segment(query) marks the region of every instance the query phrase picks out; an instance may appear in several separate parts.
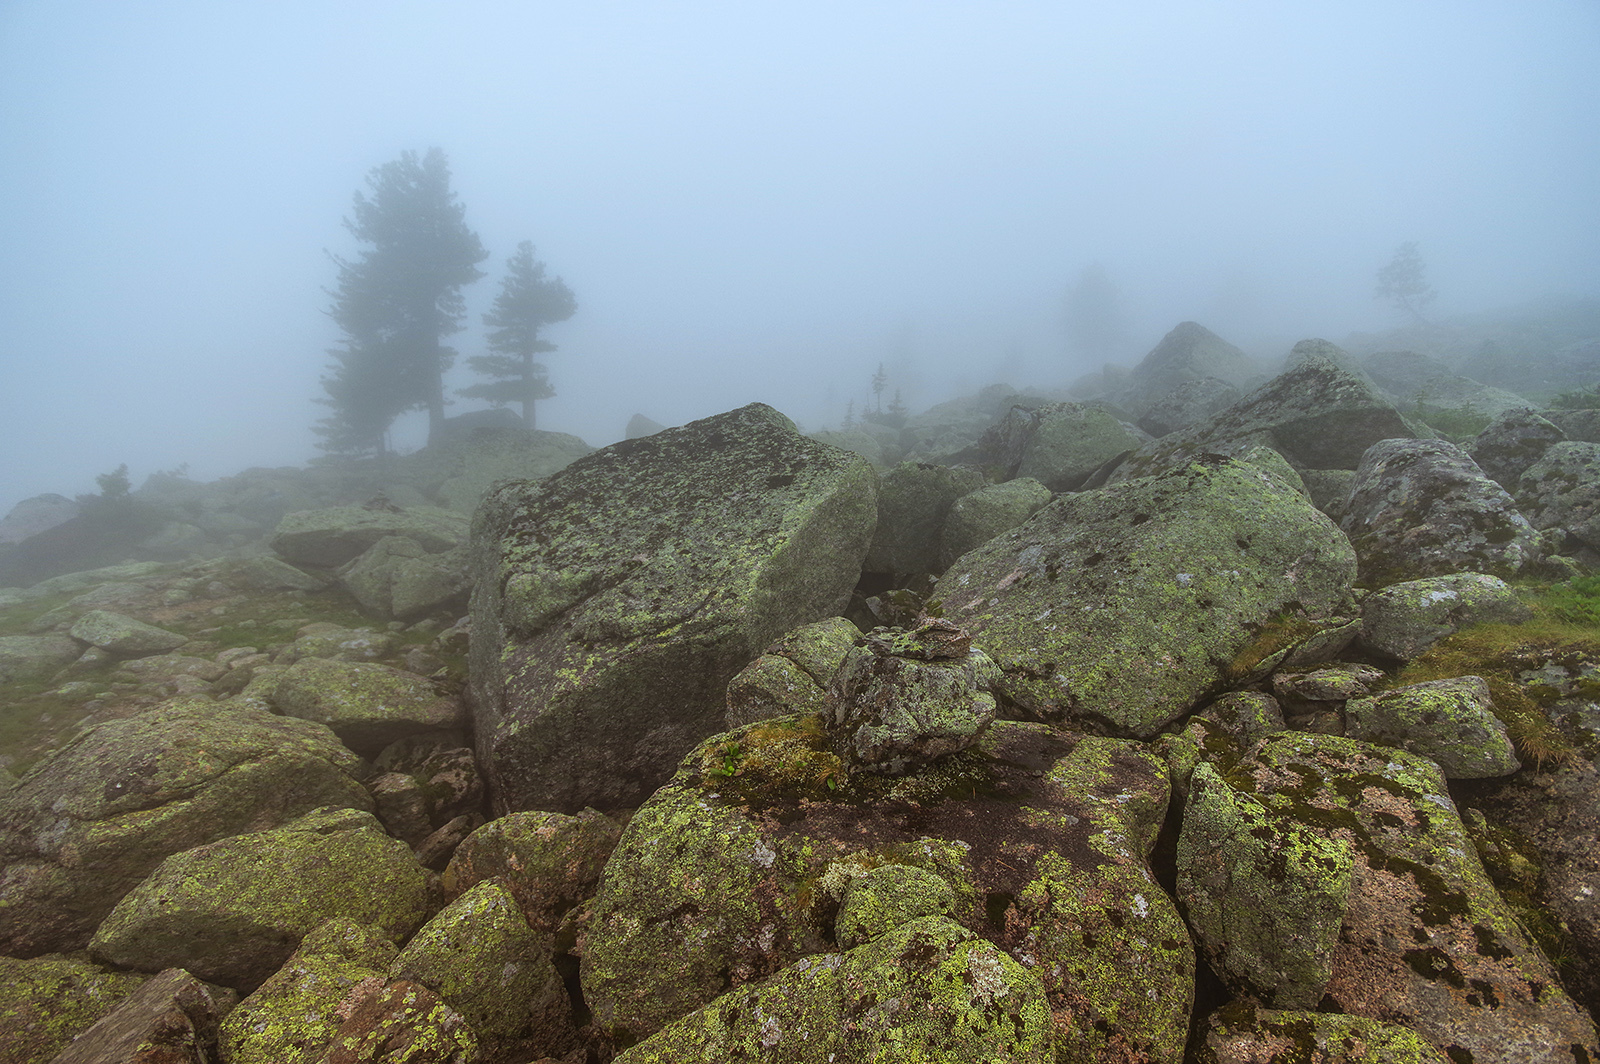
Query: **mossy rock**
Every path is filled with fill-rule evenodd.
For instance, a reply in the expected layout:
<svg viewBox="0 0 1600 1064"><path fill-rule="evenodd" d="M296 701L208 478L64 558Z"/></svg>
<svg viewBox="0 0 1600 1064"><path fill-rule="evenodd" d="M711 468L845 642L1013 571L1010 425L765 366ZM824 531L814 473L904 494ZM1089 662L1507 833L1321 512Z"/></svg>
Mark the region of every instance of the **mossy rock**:
<svg viewBox="0 0 1600 1064"><path fill-rule="evenodd" d="M1505 725L1494 714L1489 689L1483 677L1463 676L1396 687L1371 698L1352 699L1345 707L1346 734L1352 738L1399 747L1432 759L1448 779L1477 779L1506 775L1521 767Z"/></svg>
<svg viewBox="0 0 1600 1064"><path fill-rule="evenodd" d="M873 539L861 566L865 572L893 574L901 578L937 571L939 564L939 547L944 524L956 500L983 485L982 474L970 469L906 461L881 476L878 497L878 519Z"/></svg>
<svg viewBox="0 0 1600 1064"><path fill-rule="evenodd" d="M1530 619L1531 613L1504 579L1484 573L1462 572L1391 584L1363 598L1360 645L1385 657L1409 661L1423 654L1435 642L1464 628L1481 623L1518 623Z"/></svg>
<svg viewBox="0 0 1600 1064"><path fill-rule="evenodd" d="M1003 483L985 486L959 498L952 504L941 533L938 572L946 569L965 553L982 545L1000 534L1018 526L1051 501L1051 490L1032 477L1018 477Z"/></svg>
<svg viewBox="0 0 1600 1064"><path fill-rule="evenodd" d="M887 864L876 867L853 879L843 893L835 923L835 939L841 949L849 949L878 937L912 920L928 916L952 916L956 908L956 895L947 880L933 872L910 865Z"/></svg>
<svg viewBox="0 0 1600 1064"><path fill-rule="evenodd" d="M0 857L8 871L0 885L0 948L18 956L82 948L115 904L169 855L232 835L275 828L320 806L371 809L371 798L361 784L362 763L323 726L232 703L195 699L172 701L133 717L110 721L91 728L40 764L13 788L0 793Z"/></svg>
<svg viewBox="0 0 1600 1064"><path fill-rule="evenodd" d="M1037 977L999 949L946 918L930 916L913 921L844 954L824 954L800 959L770 980L730 992L616 1057L616 1064L761 1061L776 1064L873 1064L888 1060L918 1064L951 1061L1046 1064L1055 1060L1049 1008Z"/></svg>
<svg viewBox="0 0 1600 1064"><path fill-rule="evenodd" d="M444 695L427 679L410 672L377 663L307 658L295 662L280 676L271 698L275 707L286 716L325 724L351 749L370 757L393 743L416 733L466 725L468 712L458 699Z"/></svg>
<svg viewBox="0 0 1600 1064"><path fill-rule="evenodd" d="M1541 529L1558 529L1590 549L1600 549L1600 443L1570 441L1553 444L1537 461L1524 470L1518 482L1517 493L1518 503L1535 527Z"/></svg>
<svg viewBox="0 0 1600 1064"><path fill-rule="evenodd" d="M0 956L0 1059L26 1064L49 1061L79 1034L89 1028L147 980L145 975L110 971L84 959L53 954L26 960Z"/></svg>
<svg viewBox="0 0 1600 1064"><path fill-rule="evenodd" d="M514 812L483 825L471 833L454 852L441 880L445 896L452 901L485 880L497 880L511 892L532 926L553 932L568 911L594 895L603 867L616 846L622 832L619 822L590 808L574 816L544 811Z"/></svg>
<svg viewBox="0 0 1600 1064"><path fill-rule="evenodd" d="M1307 1064L1441 1064L1465 1058L1450 1058L1411 1029L1400 1025L1361 1017L1305 1011L1259 1009L1244 1003L1226 1007L1209 1016L1202 1041L1196 1054L1196 1064L1258 1064L1262 1062L1303 1061Z"/></svg>
<svg viewBox="0 0 1600 1064"><path fill-rule="evenodd" d="M1348 610L1356 562L1347 539L1295 489L1255 466L1212 454L1172 472L1057 499L1023 525L960 558L934 590L948 617L965 628L1002 671L997 692L1033 718L1053 722L1081 721L1118 734L1150 737L1214 691L1234 685L1238 660L1253 650L1258 635L1286 616L1314 631Z"/></svg>
<svg viewBox="0 0 1600 1064"><path fill-rule="evenodd" d="M766 651L737 674L728 684L726 723L730 728L777 716L824 711L827 685L845 658L854 648L861 634L853 623L842 617L833 617L794 628L769 646Z"/></svg>
<svg viewBox="0 0 1600 1064"><path fill-rule="evenodd" d="M461 544L467 539L468 521L464 515L439 508L422 506L403 509L368 508L361 506L345 506L291 513L284 516L269 540L270 547L288 563L324 569L330 569L346 564L386 537L401 536L414 541L430 552L446 551Z"/></svg>
<svg viewBox="0 0 1600 1064"><path fill-rule="evenodd" d="M248 992L255 989L293 953L306 933L339 916L372 927L392 940L403 939L424 922L428 903L428 877L404 842L388 837L371 814L354 810L319 810L276 830L236 836L168 857L148 878L122 900L101 925L90 944L91 954L112 964L146 970L180 966L200 977Z"/></svg>
<svg viewBox="0 0 1600 1064"><path fill-rule="evenodd" d="M800 436L784 416L759 403L595 452L540 482L507 482L489 495L475 517L472 665L479 752L499 811L538 807L566 812L634 806L671 775L675 765L696 743L724 727L726 683L774 639L794 626L839 613L854 586L876 521L876 474L862 458Z"/></svg>

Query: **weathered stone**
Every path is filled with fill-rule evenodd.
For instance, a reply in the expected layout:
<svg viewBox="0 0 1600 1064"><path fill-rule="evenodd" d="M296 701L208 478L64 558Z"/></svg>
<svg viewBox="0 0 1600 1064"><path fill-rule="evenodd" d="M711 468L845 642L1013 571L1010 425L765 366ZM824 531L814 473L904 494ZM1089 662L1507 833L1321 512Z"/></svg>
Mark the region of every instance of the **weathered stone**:
<svg viewBox="0 0 1600 1064"><path fill-rule="evenodd" d="M235 1002L235 996L208 986L181 969L169 969L149 979L51 1060L51 1064L212 1064L219 1019Z"/></svg>
<svg viewBox="0 0 1600 1064"><path fill-rule="evenodd" d="M1153 437L1159 437L1198 423L1223 411L1242 398L1238 388L1216 377L1209 376L1185 381L1141 404L1142 410L1137 423L1139 428Z"/></svg>
<svg viewBox="0 0 1600 1064"><path fill-rule="evenodd" d="M246 588L262 591L289 590L318 591L328 586L326 578L311 574L270 555L254 555L241 561L233 568L233 578Z"/></svg>
<svg viewBox="0 0 1600 1064"><path fill-rule="evenodd" d="M1345 705L1346 734L1357 739L1389 746L1396 746L1432 759L1448 779L1474 779L1505 775L1521 767L1504 724L1494 715L1488 686L1480 676L1463 676L1397 687L1371 698L1355 698Z"/></svg>
<svg viewBox="0 0 1600 1064"><path fill-rule="evenodd" d="M834 617L795 628L768 647L765 652L733 678L728 684L726 721L729 727L737 727L762 719L794 713L823 712L826 699L825 688L848 653L854 648L861 631L843 617Z"/></svg>
<svg viewBox="0 0 1600 1064"><path fill-rule="evenodd" d="M46 1062L78 1035L90 1027L147 979L145 975L109 971L88 961L59 955L49 955L26 960L0 956L0 1059L19 1062Z"/></svg>
<svg viewBox="0 0 1600 1064"><path fill-rule="evenodd" d="M1409 350L1375 352L1363 360L1362 365L1376 383L1403 404L1417 409L1420 414L1435 411L1459 412L1485 418L1495 417L1507 411L1527 407L1527 400L1522 396L1456 373L1441 359Z"/></svg>
<svg viewBox="0 0 1600 1064"><path fill-rule="evenodd" d="M1000 484L986 486L961 497L952 505L941 532L938 571L942 571L954 563L960 556L1024 522L1052 499L1051 491L1032 477L1019 477Z"/></svg>
<svg viewBox="0 0 1600 1064"><path fill-rule="evenodd" d="M1354 559L1346 538L1298 492L1273 475L1247 464L1212 455L1170 473L1058 499L1022 526L967 554L943 576L935 591L949 617L964 628L1002 671L997 693L1040 720L1087 719L1126 735L1151 736L1207 696L1248 672L1265 654L1250 656L1271 620L1303 621L1310 632L1327 626L1327 619L1349 610Z"/></svg>
<svg viewBox="0 0 1600 1064"><path fill-rule="evenodd" d="M375 663L305 658L294 663L280 677L271 701L286 716L309 720L328 726L351 749L370 756L407 735L432 729L454 727L466 724L467 710L457 699L441 695L431 682L412 673Z"/></svg>
<svg viewBox="0 0 1600 1064"><path fill-rule="evenodd" d="M998 948L948 919L932 915L903 925L842 955L833 953L801 959L766 983L734 990L616 1057L616 1064L676 1064L763 1060L786 1064L862 1064L875 1061L981 1061L994 1064L1045 1064L1055 1061L1050 1013L1038 978Z"/></svg>
<svg viewBox="0 0 1600 1064"><path fill-rule="evenodd" d="M1362 602L1361 645L1382 655L1407 662L1419 656L1441 638L1478 623L1521 623L1531 617L1531 612L1501 578L1482 573L1464 572L1392 584L1365 597Z"/></svg>
<svg viewBox="0 0 1600 1064"><path fill-rule="evenodd" d="M1340 701L1368 695L1373 686L1388 678L1383 671L1372 666L1359 663L1336 663L1308 671L1281 671L1273 675L1272 682L1273 693L1281 700L1295 699L1305 701Z"/></svg>
<svg viewBox="0 0 1600 1064"><path fill-rule="evenodd" d="M498 810L633 805L660 783L691 745L723 726L727 682L765 646L793 626L840 612L857 579L875 520L875 473L860 458L801 437L784 416L758 403L748 407L597 452L536 484L512 482L491 493L476 517L472 660L479 751Z"/></svg>
<svg viewBox="0 0 1600 1064"><path fill-rule="evenodd" d="M1053 492L1077 490L1091 474L1113 458L1142 446L1150 437L1119 419L1100 405L1065 402L1032 407L1016 406L985 435L980 447L998 465L1005 480L1021 477L1032 477Z"/></svg>
<svg viewBox="0 0 1600 1064"><path fill-rule="evenodd" d="M414 981L438 993L444 1002L463 1016L477 1036L485 1061L525 1060L561 1055L576 1043L565 987L553 964L550 934L531 928L509 892L498 882L480 882L448 905L417 932L389 968L389 978Z"/></svg>
<svg viewBox="0 0 1600 1064"><path fill-rule="evenodd" d="M1552 445L1539 460L1528 467L1519 479L1518 502L1529 519L1538 529L1558 529L1590 551L1600 550L1600 443L1564 442Z"/></svg>
<svg viewBox="0 0 1600 1064"><path fill-rule="evenodd" d="M323 658L344 661L369 661L392 654L399 641L393 633L375 631L370 628L347 628L328 622L316 622L299 629L295 641L279 659L285 665L304 658Z"/></svg>
<svg viewBox="0 0 1600 1064"><path fill-rule="evenodd" d="M0 949L17 956L82 948L113 906L169 855L231 835L273 828L322 805L370 808L371 801L360 782L361 762L322 726L232 704L195 700L173 702L127 719L107 721L87 731L40 764L16 787L0 795Z"/></svg>
<svg viewBox="0 0 1600 1064"><path fill-rule="evenodd" d="M124 615L104 610L93 610L84 614L70 627L69 634L74 638L117 655L130 656L161 653L171 650L189 641L186 636L153 626Z"/></svg>
<svg viewBox="0 0 1600 1064"><path fill-rule="evenodd" d="M426 482L442 476L434 492L445 507L470 516L494 482L508 478L538 479L552 474L594 450L583 440L570 434L515 427L476 429L455 440L449 440L431 457L432 473L424 476Z"/></svg>
<svg viewBox="0 0 1600 1064"><path fill-rule="evenodd" d="M844 890L835 924L835 939L841 949L848 950L879 937L913 920L932 916L949 917L955 914L957 903L955 892L944 878L928 870L909 865L889 864L871 869L852 879Z"/></svg>
<svg viewBox="0 0 1600 1064"><path fill-rule="evenodd" d="M1567 439L1566 433L1533 410L1524 407L1509 410L1501 414L1473 439L1468 449L1469 454L1483 472L1509 492L1515 494L1522 473L1541 458L1550 447Z"/></svg>
<svg viewBox="0 0 1600 1064"><path fill-rule="evenodd" d="M351 561L382 539L392 536L401 536L414 541L430 552L446 551L465 542L468 531L468 519L459 513L432 507L400 508L346 506L285 514L269 540L270 547L282 558L292 564L331 569Z"/></svg>
<svg viewBox="0 0 1600 1064"><path fill-rule="evenodd" d="M0 636L0 683L24 682L48 678L79 657L83 649L81 644L63 634Z"/></svg>
<svg viewBox="0 0 1600 1064"><path fill-rule="evenodd" d="M881 477L877 498L878 517L876 529L862 566L864 571L906 577L935 571L939 562L939 546L945 520L956 500L983 485L982 475L973 470L905 461Z"/></svg>
<svg viewBox="0 0 1600 1064"><path fill-rule="evenodd" d="M372 814L348 809L318 811L272 831L236 836L170 856L144 881L117 904L90 941L91 954L110 963L146 970L179 965L201 977L249 992L285 963L305 935L330 919L341 917L371 926L394 940L406 937L424 921L427 903L427 875L405 844L386 835Z"/></svg>
<svg viewBox="0 0 1600 1064"><path fill-rule="evenodd" d="M589 808L574 816L540 811L512 812L473 831L455 852L443 874L442 885L447 898L455 898L483 881L501 881L516 899L531 926L554 933L566 913L595 893L602 871L622 832L619 823Z"/></svg>
<svg viewBox="0 0 1600 1064"><path fill-rule="evenodd" d="M1233 386L1240 386L1261 374L1261 367L1242 351L1195 322L1183 322L1172 329L1130 372L1125 393L1119 393L1119 402L1141 414L1176 388L1191 382L1215 379Z"/></svg>
<svg viewBox="0 0 1600 1064"><path fill-rule="evenodd" d="M1360 560L1360 578L1371 587L1465 571L1512 577L1538 558L1537 534L1503 489L1483 475L1467 454L1445 441L1392 439L1373 445L1362 458L1341 527L1348 534Z"/></svg>
<svg viewBox="0 0 1600 1064"><path fill-rule="evenodd" d="M1308 1064L1448 1064L1452 1059L1407 1027L1367 1018L1309 1011L1282 1011L1261 1009L1242 1003L1226 1007L1208 1018L1203 1042L1196 1055L1197 1064L1270 1064L1290 1060L1304 1060Z"/></svg>
<svg viewBox="0 0 1600 1064"><path fill-rule="evenodd" d="M470 587L467 551L463 548L431 553L414 540L403 536L390 536L379 540L360 555L337 570L339 581L365 609L383 618L411 619L456 602L464 606Z"/></svg>
<svg viewBox="0 0 1600 1064"><path fill-rule="evenodd" d="M897 775L975 744L996 716L995 699L984 689L989 661L981 652L971 649L968 635L949 622L932 620L911 631L882 628L873 631L847 655L828 689L829 726L835 736L836 747L851 768Z"/></svg>
<svg viewBox="0 0 1600 1064"><path fill-rule="evenodd" d="M336 1015L343 1022L313 1064L475 1064L480 1058L477 1038L462 1016L424 986L404 980L385 982L379 978L358 983L340 1004Z"/></svg>
<svg viewBox="0 0 1600 1064"><path fill-rule="evenodd" d="M1322 470L1304 469L1299 471L1302 482L1316 507L1336 522L1341 521L1355 477L1354 470Z"/></svg>

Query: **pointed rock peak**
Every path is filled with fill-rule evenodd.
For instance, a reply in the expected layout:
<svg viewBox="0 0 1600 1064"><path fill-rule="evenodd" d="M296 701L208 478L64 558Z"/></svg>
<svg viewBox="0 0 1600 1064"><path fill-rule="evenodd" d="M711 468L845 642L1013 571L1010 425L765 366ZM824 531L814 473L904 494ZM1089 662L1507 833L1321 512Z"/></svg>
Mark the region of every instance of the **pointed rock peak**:
<svg viewBox="0 0 1600 1064"><path fill-rule="evenodd" d="M1159 382L1162 390L1175 386L1185 380L1208 376L1216 377L1234 384L1239 384L1257 375L1261 368L1241 350L1196 322L1183 322L1170 331L1132 372L1133 377L1147 387Z"/></svg>

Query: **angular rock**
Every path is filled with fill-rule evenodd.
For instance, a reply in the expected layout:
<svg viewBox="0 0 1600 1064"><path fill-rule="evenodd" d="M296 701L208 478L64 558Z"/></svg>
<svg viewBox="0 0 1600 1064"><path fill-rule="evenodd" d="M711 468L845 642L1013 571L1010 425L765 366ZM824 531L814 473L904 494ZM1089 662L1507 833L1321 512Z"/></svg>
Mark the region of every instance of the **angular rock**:
<svg viewBox="0 0 1600 1064"><path fill-rule="evenodd" d="M1307 469L1299 471L1302 482L1316 507L1336 522L1341 521L1354 479L1354 470L1314 470Z"/></svg>
<svg viewBox="0 0 1600 1064"><path fill-rule="evenodd" d="M867 635L846 657L828 688L829 723L837 749L851 768L897 775L975 744L995 718L996 700L984 689L991 664L981 651L972 650L969 635L947 621L930 620L912 631L880 628Z"/></svg>
<svg viewBox="0 0 1600 1064"><path fill-rule="evenodd" d="M1224 411L1204 421L1146 444L1117 467L1110 480L1120 481L1153 474L1178 466L1205 452L1233 454L1260 444L1278 451L1297 469L1355 469L1366 449L1380 440L1413 436L1396 408L1369 384L1338 365L1339 348L1320 340L1308 340L1298 343L1291 355L1294 367L1277 376Z"/></svg>
<svg viewBox="0 0 1600 1064"><path fill-rule="evenodd" d="M1258 467L1211 455L1170 473L1058 499L1024 525L963 556L934 589L950 619L964 627L1001 670L996 692L1040 721L1090 720L1124 735L1151 736L1219 688L1233 686L1241 662L1271 622L1287 616L1316 628L1349 609L1354 558L1346 538L1297 491Z"/></svg>
<svg viewBox="0 0 1600 1064"><path fill-rule="evenodd" d="M344 661L369 661L390 655L399 642L394 633L380 632L370 628L347 628L328 622L315 622L299 629L295 641L278 659L285 665L304 658L323 658Z"/></svg>
<svg viewBox="0 0 1600 1064"><path fill-rule="evenodd" d="M389 967L389 978L415 982L435 991L448 1006L460 1013L477 1036L484 1061L521 1061L561 1055L577 1043L565 987L553 964L550 934L531 929L508 890L493 881L479 883L449 904L418 931Z"/></svg>
<svg viewBox="0 0 1600 1064"><path fill-rule="evenodd" d="M463 514L432 507L405 508L345 506L285 514L268 543L280 557L291 564L330 569L346 564L386 537L399 536L413 540L429 552L442 552L465 543L468 532L468 520Z"/></svg>
<svg viewBox="0 0 1600 1064"><path fill-rule="evenodd" d="M1242 351L1195 322L1183 322L1171 330L1162 340L1130 373L1128 391L1123 403L1143 414L1149 405L1186 383L1215 379L1233 386L1242 385L1261 374L1261 367Z"/></svg>
<svg viewBox="0 0 1600 1064"><path fill-rule="evenodd" d="M1053 492L1077 490L1092 473L1114 458L1142 446L1150 438L1099 405L1067 402L1028 408L1016 406L985 435L980 447L999 466L1004 480L1031 477Z"/></svg>
<svg viewBox="0 0 1600 1064"><path fill-rule="evenodd" d="M1514 590L1500 578L1482 573L1465 572L1392 584L1366 596L1362 602L1361 645L1382 655L1407 662L1419 656L1440 639L1478 623L1517 624L1532 618L1531 611L1517 596Z"/></svg>
<svg viewBox="0 0 1600 1064"><path fill-rule="evenodd" d="M781 413L757 404L600 451L535 484L512 482L490 494L475 519L472 666L479 752L499 811L533 807L566 811L634 805L665 779L688 748L723 725L726 683L764 647L791 627L839 612L856 582L876 518L875 473L861 458L801 437Z"/></svg>
<svg viewBox="0 0 1600 1064"><path fill-rule="evenodd" d="M1377 384L1401 402L1415 407L1420 411L1432 410L1468 413L1483 418L1492 418L1506 411L1527 407L1527 400L1522 396L1456 373L1442 360L1412 351L1378 351L1363 360L1362 365Z"/></svg>
<svg viewBox="0 0 1600 1064"><path fill-rule="evenodd" d="M538 479L552 474L594 450L581 439L570 434L518 428L492 428L474 430L461 439L447 442L437 457L436 476L444 476L433 491L445 507L470 516L494 482L508 478Z"/></svg>
<svg viewBox="0 0 1600 1064"><path fill-rule="evenodd" d="M219 1040L223 1060L231 1064L288 1064L316 1060L319 1053L337 1033L342 1022L339 1007L358 985L384 982L384 974L398 952L394 944L375 931L346 919L332 919L306 935L290 959L226 1016L220 1027Z"/></svg>
<svg viewBox="0 0 1600 1064"><path fill-rule="evenodd" d="M113 964L147 970L178 965L208 980L248 992L256 988L288 959L305 935L332 918L343 918L373 927L391 939L402 939L422 924L427 911L427 875L405 844L386 835L372 814L349 809L317 811L275 830L229 838L168 857L144 882L123 898L100 926L90 944L91 954Z"/></svg>
<svg viewBox="0 0 1600 1064"><path fill-rule="evenodd" d="M1525 470L1539 460L1550 447L1567 439L1565 432L1533 410L1524 407L1509 410L1501 414L1473 439L1468 449L1469 454L1483 472L1513 495L1518 491L1518 481Z"/></svg>
<svg viewBox="0 0 1600 1064"><path fill-rule="evenodd" d="M305 658L294 663L280 677L271 701L283 715L327 725L350 749L370 756L406 736L431 729L457 727L466 724L467 710L457 699L441 695L431 682L418 675L375 663Z"/></svg>
<svg viewBox="0 0 1600 1064"><path fill-rule="evenodd" d="M464 548L431 553L413 539L401 536L389 536L380 540L338 570L339 581L367 611L384 618L412 619L457 601L464 606L470 589L467 553Z"/></svg>
<svg viewBox="0 0 1600 1064"><path fill-rule="evenodd" d="M614 1058L617 1064L721 1064L728 1061L766 1060L797 1064L838 1064L877 1061L982 1061L986 1064L1048 1064L1055 1061L1050 1013L1038 977L993 945L948 919L933 916L911 922L846 953L803 958L767 983L735 990Z"/></svg>
<svg viewBox="0 0 1600 1064"><path fill-rule="evenodd" d="M1314 1064L1448 1064L1452 1059L1407 1027L1367 1018L1307 1011L1262 1010L1246 1004L1229 1005L1208 1018L1203 1043L1196 1056L1199 1064L1265 1064L1292 1059L1305 1059Z"/></svg>
<svg viewBox="0 0 1600 1064"><path fill-rule="evenodd" d="M728 727L739 727L758 720L795 713L821 713L826 707L826 687L845 658L854 648L861 631L846 618L836 617L797 627L767 648L765 652L728 682L726 720Z"/></svg>
<svg viewBox="0 0 1600 1064"><path fill-rule="evenodd" d="M405 980L387 982L377 978L357 984L342 1002L336 1015L343 1021L314 1064L476 1064L480 1058L477 1038L463 1017L427 988Z"/></svg>
<svg viewBox="0 0 1600 1064"><path fill-rule="evenodd" d="M328 586L325 578L309 573L270 555L261 554L239 561L233 572L233 578L245 587L262 591L289 590L318 591Z"/></svg>
<svg viewBox="0 0 1600 1064"><path fill-rule="evenodd" d="M619 823L589 808L575 816L539 811L514 812L483 825L467 837L451 858L441 881L446 898L454 899L482 882L493 880L505 884L533 928L553 933L568 911L594 895L603 869L622 832Z"/></svg>
<svg viewBox="0 0 1600 1064"><path fill-rule="evenodd" d="M911 921L925 917L954 917L957 906L956 894L948 882L933 872L910 865L889 864L877 867L853 879L844 890L835 924L835 939L841 949L848 950L882 936Z"/></svg>
<svg viewBox="0 0 1600 1064"><path fill-rule="evenodd" d="M1392 439L1373 445L1362 458L1341 527L1348 534L1360 560L1360 578L1369 586L1382 587L1399 582L1466 571L1511 577L1538 559L1538 535L1503 488L1487 478L1464 452L1446 441Z"/></svg>
<svg viewBox="0 0 1600 1064"><path fill-rule="evenodd" d="M87 731L37 766L18 786L0 795L0 950L19 956L82 948L115 904L171 854L232 835L270 829L321 806L371 807L371 800L359 781L361 762L324 727L229 703L179 700L127 719L110 720Z"/></svg>
<svg viewBox="0 0 1600 1064"><path fill-rule="evenodd" d="M973 470L910 462L904 462L884 474L879 483L877 526L862 566L864 571L908 577L934 571L938 565L940 539L947 516L956 500L983 485L982 475Z"/></svg>
<svg viewBox="0 0 1600 1064"><path fill-rule="evenodd" d="M23 1062L48 1061L79 1034L86 1030L146 981L145 975L110 971L88 961L59 955L49 955L26 960L0 956L0 1060Z"/></svg>
<svg viewBox="0 0 1600 1064"><path fill-rule="evenodd" d="M1552 445L1539 460L1527 468L1519 481L1518 503L1536 529L1558 529L1590 551L1600 550L1600 443L1566 442Z"/></svg>
<svg viewBox="0 0 1600 1064"><path fill-rule="evenodd" d="M211 1064L219 1020L234 1003L234 997L204 984L182 969L169 969L149 979L52 1060L50 1064Z"/></svg>
<svg viewBox="0 0 1600 1064"><path fill-rule="evenodd" d="M1198 423L1223 411L1242 398L1238 388L1216 377L1209 376L1186 381L1142 404L1143 409L1137 423L1138 427L1152 437L1159 437Z"/></svg>
<svg viewBox="0 0 1600 1064"><path fill-rule="evenodd" d="M0 636L0 683L8 684L48 678L79 657L83 650L81 644L63 634Z"/></svg>
<svg viewBox="0 0 1600 1064"><path fill-rule="evenodd" d="M1250 995L1272 1007L1310 1009L1320 1002L1332 971L1333 954L1350 894L1353 859L1348 840L1326 838L1284 816L1272 812L1250 795L1236 792L1209 764L1195 767L1177 849L1177 890L1194 936L1216 972L1236 993Z"/></svg>
<svg viewBox="0 0 1600 1064"><path fill-rule="evenodd" d="M124 615L105 610L93 610L84 614L70 627L69 634L74 638L120 656L135 656L161 653L172 650L189 641L186 636L153 626Z"/></svg>
<svg viewBox="0 0 1600 1064"><path fill-rule="evenodd" d="M1448 779L1476 779L1506 775L1521 767L1504 724L1494 715L1488 686L1480 676L1462 676L1393 688L1375 697L1351 699L1345 706L1346 735L1368 742L1399 747L1432 759Z"/></svg>
<svg viewBox="0 0 1600 1064"><path fill-rule="evenodd" d="M1022 523L1051 501L1050 489L1031 477L1019 477L1003 483L983 487L956 500L945 520L940 540L938 572L946 569L962 555Z"/></svg>

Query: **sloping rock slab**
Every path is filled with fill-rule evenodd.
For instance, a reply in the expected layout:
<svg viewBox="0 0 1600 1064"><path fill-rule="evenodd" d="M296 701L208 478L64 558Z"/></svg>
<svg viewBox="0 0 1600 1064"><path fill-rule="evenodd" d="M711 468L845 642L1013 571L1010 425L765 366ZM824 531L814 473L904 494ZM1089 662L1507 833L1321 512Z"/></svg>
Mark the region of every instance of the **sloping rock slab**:
<svg viewBox="0 0 1600 1064"><path fill-rule="evenodd" d="M604 449L537 483L511 481L490 494L475 518L472 665L479 751L499 810L538 808L566 811L635 805L667 778L693 744L722 728L727 681L774 639L792 627L839 612L858 577L876 520L875 473L862 458L800 436L784 416L759 403Z"/></svg>
<svg viewBox="0 0 1600 1064"><path fill-rule="evenodd" d="M53 1059L50 1064L211 1064L220 1018L237 998L208 986L181 969L168 969L149 980Z"/></svg>
<svg viewBox="0 0 1600 1064"><path fill-rule="evenodd" d="M1211 454L1171 473L1057 499L1024 524L960 558L936 586L947 613L1000 668L999 692L1040 721L1087 719L1126 735L1149 737L1231 679L1229 668L1268 622L1287 612L1316 624L1351 609L1349 598L1356 560L1345 537L1296 490L1256 466Z"/></svg>
<svg viewBox="0 0 1600 1064"><path fill-rule="evenodd" d="M445 551L464 542L468 532L468 520L461 514L435 507L385 508L368 509L359 505L296 512L284 515L268 544L278 555L291 564L333 569L352 560L382 539L391 536L403 536L416 542L429 552Z"/></svg>
<svg viewBox="0 0 1600 1064"><path fill-rule="evenodd" d="M53 754L0 799L0 951L19 956L82 948L112 907L168 855L235 834L275 827L322 805L370 808L371 800L360 783L361 762L323 726L228 703L196 700L172 702L135 717L101 723Z"/></svg>
<svg viewBox="0 0 1600 1064"><path fill-rule="evenodd" d="M304 658L289 666L279 679L272 697L273 705L287 716L326 724L348 747L367 756L375 755L392 743L417 733L435 729L457 727L466 724L466 711L458 700L441 695L427 678L377 663Z"/></svg>

